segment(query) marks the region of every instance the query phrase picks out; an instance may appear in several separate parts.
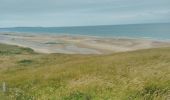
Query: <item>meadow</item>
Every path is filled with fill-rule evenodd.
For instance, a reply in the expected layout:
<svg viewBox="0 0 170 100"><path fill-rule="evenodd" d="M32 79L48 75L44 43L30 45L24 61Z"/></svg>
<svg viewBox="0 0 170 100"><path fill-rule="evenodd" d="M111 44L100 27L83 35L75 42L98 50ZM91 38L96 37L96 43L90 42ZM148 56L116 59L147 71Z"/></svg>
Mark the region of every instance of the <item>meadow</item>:
<svg viewBox="0 0 170 100"><path fill-rule="evenodd" d="M0 100L169 100L170 98L170 48L160 48L148 49L126 52L115 53L106 55L91 55L69 54L49 54L35 53L32 49L9 45L4 44L0 44ZM3 91L2 86L3 81L6 85L6 91Z"/></svg>

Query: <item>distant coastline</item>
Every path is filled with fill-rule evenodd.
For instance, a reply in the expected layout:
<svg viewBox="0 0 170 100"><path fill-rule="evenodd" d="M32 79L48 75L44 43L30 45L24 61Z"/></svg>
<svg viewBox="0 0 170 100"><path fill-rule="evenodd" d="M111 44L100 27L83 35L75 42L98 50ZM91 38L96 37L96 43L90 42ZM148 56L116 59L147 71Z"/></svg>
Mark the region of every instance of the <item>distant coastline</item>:
<svg viewBox="0 0 170 100"><path fill-rule="evenodd" d="M112 25L86 26L68 27L18 27L4 28L0 28L0 32L3 33L17 33L33 35L37 34L46 35L68 35L89 36L100 37L104 37L109 38L107 37L117 38L121 38L142 39L146 39L164 41L170 41L170 23L155 23L151 24L136 24L118 25Z"/></svg>

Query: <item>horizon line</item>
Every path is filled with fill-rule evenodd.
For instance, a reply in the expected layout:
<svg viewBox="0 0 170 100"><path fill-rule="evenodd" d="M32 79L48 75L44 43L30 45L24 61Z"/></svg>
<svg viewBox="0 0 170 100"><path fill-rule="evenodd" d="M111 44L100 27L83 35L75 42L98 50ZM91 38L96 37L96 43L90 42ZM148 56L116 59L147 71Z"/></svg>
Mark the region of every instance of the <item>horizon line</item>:
<svg viewBox="0 0 170 100"><path fill-rule="evenodd" d="M4 27L0 27L0 29L11 28L65 28L69 27L67 28L72 27L92 27L105 26L117 26L130 25L134 25L147 24L170 24L170 22L156 22L152 23L138 23L124 24L110 24L96 25L82 25L78 26L78 25L73 26L75 25L71 26L18 26Z"/></svg>

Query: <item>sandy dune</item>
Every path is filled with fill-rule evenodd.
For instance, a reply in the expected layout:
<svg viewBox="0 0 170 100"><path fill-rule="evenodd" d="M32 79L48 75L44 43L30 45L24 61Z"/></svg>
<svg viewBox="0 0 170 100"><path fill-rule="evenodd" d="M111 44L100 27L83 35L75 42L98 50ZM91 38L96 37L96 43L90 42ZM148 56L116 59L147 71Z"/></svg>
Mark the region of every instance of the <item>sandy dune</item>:
<svg viewBox="0 0 170 100"><path fill-rule="evenodd" d="M59 35L36 35L28 35L9 33L0 33L0 43L12 44L15 45L32 48L33 49L38 52L45 53L57 53L76 54L106 54L115 52L130 51L134 50L152 48L159 47L163 47L170 46L170 42L165 42L149 40L140 39L136 39L118 38L105 38L97 37L83 36L79 36Z"/></svg>

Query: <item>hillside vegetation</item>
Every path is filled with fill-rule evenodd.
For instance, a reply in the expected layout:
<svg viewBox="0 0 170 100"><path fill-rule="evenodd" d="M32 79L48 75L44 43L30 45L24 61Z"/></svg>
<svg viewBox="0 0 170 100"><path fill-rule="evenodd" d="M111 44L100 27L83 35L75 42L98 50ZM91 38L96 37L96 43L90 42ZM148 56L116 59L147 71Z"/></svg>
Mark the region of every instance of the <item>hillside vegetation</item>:
<svg viewBox="0 0 170 100"><path fill-rule="evenodd" d="M170 100L170 48L162 48L142 50L121 53L117 53L109 55L78 55L56 54L44 54L36 53L32 50L28 48L23 48L15 46L0 44L0 99L3 100ZM4 93L1 85L4 81L6 84L6 90Z"/></svg>

